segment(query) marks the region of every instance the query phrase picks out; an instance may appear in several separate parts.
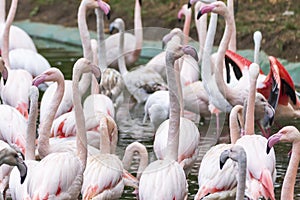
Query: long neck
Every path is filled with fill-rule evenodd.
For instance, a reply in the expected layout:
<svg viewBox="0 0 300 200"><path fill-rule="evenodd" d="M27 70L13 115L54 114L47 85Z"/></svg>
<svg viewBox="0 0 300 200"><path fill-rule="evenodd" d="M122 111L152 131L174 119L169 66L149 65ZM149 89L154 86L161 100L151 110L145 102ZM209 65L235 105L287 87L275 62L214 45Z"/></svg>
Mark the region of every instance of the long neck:
<svg viewBox="0 0 300 200"><path fill-rule="evenodd" d="M106 54L105 38L104 33L104 18L103 20L104 13L100 8L96 8L95 10L96 12L97 26L98 44L99 49L98 52L98 62L102 73L107 67Z"/></svg>
<svg viewBox="0 0 300 200"><path fill-rule="evenodd" d="M125 59L124 55L123 51L124 53L124 29L120 28L119 31L120 35L119 33L119 49L118 64L119 70L122 76L124 76L128 71L126 67Z"/></svg>
<svg viewBox="0 0 300 200"><path fill-rule="evenodd" d="M5 1L7 0L0 0L0 24L5 22L5 16L6 12L5 7Z"/></svg>
<svg viewBox="0 0 300 200"><path fill-rule="evenodd" d="M300 142L294 142L293 145L292 150L292 154L289 163L282 186L281 197L280 199L291 200L295 199L294 198L294 189L296 181L297 172L299 164L300 158Z"/></svg>
<svg viewBox="0 0 300 200"><path fill-rule="evenodd" d="M245 153L243 153L243 154L238 160L238 182L236 196L236 200L239 200L244 199L246 179L246 174L247 164L246 157L247 157Z"/></svg>
<svg viewBox="0 0 300 200"><path fill-rule="evenodd" d="M122 161L123 163L124 169L128 170L130 167L133 157L134 152L138 152L140 156L140 160L139 167L137 173L137 179L139 179L142 173L147 166L148 164L148 153L144 145L141 144L137 142L134 142L127 147Z"/></svg>
<svg viewBox="0 0 300 200"><path fill-rule="evenodd" d="M214 40L217 26L217 23L218 15L214 13L212 13L211 16L208 29L206 41L205 39L205 48L203 52L202 59L202 65L201 74L202 80L205 87L207 80L209 80L212 76L212 65L211 60L210 58L213 47Z"/></svg>
<svg viewBox="0 0 300 200"><path fill-rule="evenodd" d="M141 11L141 7L139 1L140 0L135 0L134 20L134 34L136 38L136 44L134 52L133 51L134 57L138 57L140 54L142 49L143 37L143 29L142 24Z"/></svg>
<svg viewBox="0 0 300 200"><path fill-rule="evenodd" d="M57 86L56 91L49 106L50 109L48 110L47 117L44 121L40 123L39 133L38 144L38 150L39 154L42 158L51 153L50 151L50 147L49 140L51 128L53 122L58 108L63 96L65 87L64 84L64 79L60 78L56 80L57 82Z"/></svg>
<svg viewBox="0 0 300 200"><path fill-rule="evenodd" d="M224 14L225 22L226 24L224 33L217 52L217 57L215 62L216 64L215 72L216 82L220 91L223 95L229 102L230 104L234 104L232 101L232 97L234 96L235 92L232 91L232 88L230 88L226 85L224 80L223 77L223 66L225 54L227 49L228 49L228 45L231 37L232 31L232 26L233 20L232 22L232 17L227 11L225 15Z"/></svg>
<svg viewBox="0 0 300 200"><path fill-rule="evenodd" d="M230 40L228 49L234 52L236 52L237 47L236 46L236 28L234 16L234 0L228 0L227 2L227 6L230 13L231 13L232 19L232 32Z"/></svg>
<svg viewBox="0 0 300 200"><path fill-rule="evenodd" d="M250 78L250 84L248 97L247 104L245 119L245 134L250 135L254 134L254 115L256 91L256 79L251 77Z"/></svg>
<svg viewBox="0 0 300 200"><path fill-rule="evenodd" d="M81 96L79 92L79 81L81 74L79 70L74 70L72 85L73 87L73 100L75 116L76 126L76 138L77 150L77 154L79 157L84 168L85 168L86 164L87 156L87 140L85 124L85 120L81 102Z"/></svg>
<svg viewBox="0 0 300 200"><path fill-rule="evenodd" d="M207 14L205 14L198 20L197 21L197 16L198 12L203 4L200 1L196 3L195 8L196 8L195 13L195 22L198 35L199 45L199 59L202 60L203 50L204 52L204 46L206 38L207 32Z"/></svg>
<svg viewBox="0 0 300 200"><path fill-rule="evenodd" d="M83 0L78 9L78 16L77 21L78 19L78 24L79 32L82 44L83 50L83 56L90 61L92 61L93 60L93 56L92 49L90 41L90 35L88 29L88 27L86 21L86 11L87 9L85 3L84 5L84 1ZM80 94L83 95L87 90L90 84L91 79L91 75L90 73L86 73L84 74L83 74L81 79L79 85Z"/></svg>
<svg viewBox="0 0 300 200"><path fill-rule="evenodd" d="M2 55L3 59L6 65L6 66L10 68L9 57L9 38L10 28L14 19L17 8L18 0L12 0L11 4L5 25L4 31L3 34Z"/></svg>
<svg viewBox="0 0 300 200"><path fill-rule="evenodd" d="M38 113L38 89L36 88L34 89L34 93L35 94L31 95L30 104L30 108L28 120L27 131L26 140L26 144L25 159L28 160L35 160L35 147L36 129L36 124Z"/></svg>
<svg viewBox="0 0 300 200"><path fill-rule="evenodd" d="M230 133L231 144L235 144L238 139L240 138L241 133L240 126L238 125L242 124L243 124L243 120L242 116L243 108L241 105L236 105L238 106L233 107L230 113L229 123ZM238 123L240 122L240 124Z"/></svg>
<svg viewBox="0 0 300 200"><path fill-rule="evenodd" d="M167 80L169 88L170 108L169 125L168 136L168 140L167 144L168 148L166 158L174 160L177 160L178 154L179 138L180 116L180 106L178 96L179 98L179 92L177 87L176 74L174 73L178 73L180 72L175 72L174 65L175 60L174 57L173 53L167 53L166 56L166 64Z"/></svg>
<svg viewBox="0 0 300 200"><path fill-rule="evenodd" d="M261 44L261 38L255 38L254 41L254 63L259 64L259 55Z"/></svg>
<svg viewBox="0 0 300 200"><path fill-rule="evenodd" d="M180 77L180 73L175 73L175 77L176 79L178 92L179 96L178 95L180 106L180 116L183 117L184 117L184 103L183 98L182 87ZM182 65L183 61L183 58L181 58L175 61L174 66L175 72L180 72L180 66L178 65Z"/></svg>
<svg viewBox="0 0 300 200"><path fill-rule="evenodd" d="M191 20L191 12L189 10L185 10L184 15L185 13L185 19L183 31L184 37L184 44L186 45L188 43L189 37L190 28Z"/></svg>

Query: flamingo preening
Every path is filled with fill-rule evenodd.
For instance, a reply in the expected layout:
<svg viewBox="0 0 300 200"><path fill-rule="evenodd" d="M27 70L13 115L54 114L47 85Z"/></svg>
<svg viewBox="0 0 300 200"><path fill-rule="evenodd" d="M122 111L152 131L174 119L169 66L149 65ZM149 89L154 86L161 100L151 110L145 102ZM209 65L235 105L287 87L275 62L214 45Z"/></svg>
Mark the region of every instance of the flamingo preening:
<svg viewBox="0 0 300 200"><path fill-rule="evenodd" d="M139 187L139 199L152 199L154 195L158 199L183 199L187 198L187 183L185 174L183 169L176 160L178 159L179 134L180 120L180 105L178 100L179 92L176 86L178 84L175 73L180 73L174 69L174 62L186 53L191 55L196 56L196 51L187 46L182 47L180 44L181 37L175 36L167 43L166 60L167 80L169 88L170 102L170 114L169 121L167 153L163 160L158 160L149 164L141 175ZM175 182L178 184L171 184Z"/></svg>
<svg viewBox="0 0 300 200"><path fill-rule="evenodd" d="M299 143L300 139L300 135L299 131L296 127L292 126L286 126L281 129L275 134L271 136L268 140L267 147L267 153L269 153L273 146L278 143L281 142L285 142L292 143L292 151L289 164L285 175L282 187L280 200L281 199L291 200L295 199L294 194L294 189L296 181L297 172L300 158L299 157L300 148Z"/></svg>

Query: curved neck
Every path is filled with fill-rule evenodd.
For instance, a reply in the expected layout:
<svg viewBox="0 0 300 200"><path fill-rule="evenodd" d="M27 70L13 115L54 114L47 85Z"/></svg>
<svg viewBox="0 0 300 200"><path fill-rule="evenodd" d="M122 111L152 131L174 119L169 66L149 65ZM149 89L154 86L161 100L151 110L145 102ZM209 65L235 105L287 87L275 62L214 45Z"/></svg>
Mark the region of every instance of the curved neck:
<svg viewBox="0 0 300 200"><path fill-rule="evenodd" d="M250 76L250 83L248 97L246 110L245 121L245 133L246 135L250 135L254 134L254 115L256 91L256 84L257 80L255 78L251 78Z"/></svg>
<svg viewBox="0 0 300 200"><path fill-rule="evenodd" d="M180 106L178 96L179 98L179 92L177 87L176 86L181 83L177 83L176 78L176 74L174 73L179 73L179 71L175 71L174 66L175 59L173 53L167 51L166 56L166 68L167 80L169 89L170 107L169 125L168 136L168 140L167 144L168 148L166 158L174 160L177 160L178 154L179 138L180 116Z"/></svg>
<svg viewBox="0 0 300 200"><path fill-rule="evenodd" d="M142 49L143 37L143 29L142 24L141 11L141 7L139 1L140 0L135 0L134 18L134 34L136 38L136 44L135 49L133 53L134 55L134 57L138 57L140 54Z"/></svg>
<svg viewBox="0 0 300 200"><path fill-rule="evenodd" d="M122 161L123 163L124 169L128 170L130 167L131 163L133 159L133 154L136 152L138 152L140 157L140 161L139 166L136 177L138 178L136 179L140 179L140 177L145 168L147 167L148 163L148 153L144 145L141 144L137 142L135 142L131 144L126 148L124 156Z"/></svg>
<svg viewBox="0 0 300 200"><path fill-rule="evenodd" d="M299 141L293 143L292 152L288 167L285 175L282 187L281 196L282 197L279 199L292 200L294 199L294 189L296 181L297 172L299 164L300 158L300 143Z"/></svg>
<svg viewBox="0 0 300 200"><path fill-rule="evenodd" d="M237 49L236 44L236 28L234 16L234 0L228 0L227 2L227 6L230 13L232 17L232 31L231 35L228 49L234 52L236 52Z"/></svg>
<svg viewBox="0 0 300 200"><path fill-rule="evenodd" d="M7 18L5 25L5 26L2 38L3 43L2 46L2 56L5 63L8 68L10 68L9 57L9 36L10 28L14 19L17 8L18 0L12 0L11 4Z"/></svg>
<svg viewBox="0 0 300 200"><path fill-rule="evenodd" d="M118 63L118 67L120 72L123 77L128 71L126 67L125 59L124 55L123 51L124 53L124 28L120 28L119 31L120 35L119 33L119 48Z"/></svg>
<svg viewBox="0 0 300 200"><path fill-rule="evenodd" d="M86 21L86 13L87 9L85 4L84 1L82 1L78 9L78 16L77 16L79 32L82 44L83 52L83 56L90 61L94 60L93 59L93 56L92 49L90 41L90 35L88 29L88 27ZM83 95L87 90L90 84L91 78L91 74L89 73L85 73L87 74L83 74L81 79L79 85L80 94Z"/></svg>
<svg viewBox="0 0 300 200"><path fill-rule="evenodd" d="M38 113L38 97L39 95L38 90L39 89L36 88L32 89L34 93L30 96L30 107L28 120L27 131L26 140L26 144L25 159L28 160L35 160L35 147L36 129L36 124Z"/></svg>
<svg viewBox="0 0 300 200"><path fill-rule="evenodd" d="M188 44L189 36L190 29L191 19L191 12L188 10L186 10L184 11L185 19L183 31L184 37L184 45Z"/></svg>
<svg viewBox="0 0 300 200"><path fill-rule="evenodd" d="M104 13L100 8L96 8L95 10L97 22L97 27L98 45L99 48L98 53L98 63L100 67L102 73L107 68L106 53L105 39L104 30Z"/></svg>
<svg viewBox="0 0 300 200"><path fill-rule="evenodd" d="M5 10L6 6L5 8L5 1L7 0L0 0L0 24L3 23L5 23L5 19L6 9Z"/></svg>
<svg viewBox="0 0 300 200"><path fill-rule="evenodd" d="M57 82L57 87L51 102L49 106L48 112L46 116L48 117L42 122L40 122L39 134L38 141L38 151L41 158L42 158L51 153L50 150L49 138L50 136L51 127L53 123L55 116L56 113L63 97L64 91L65 89L64 80L63 78L59 78L55 81Z"/></svg>
<svg viewBox="0 0 300 200"><path fill-rule="evenodd" d="M77 68L73 70L72 86L73 90L73 100L75 116L76 126L76 136L77 154L85 169L87 157L87 140L85 124L85 120L81 102L81 96L79 90L79 83L80 77L82 73L78 68L79 67L75 66Z"/></svg>
<svg viewBox="0 0 300 200"><path fill-rule="evenodd" d="M226 85L223 77L223 73L224 59L227 48L228 50L228 45L231 37L232 31L232 23L233 25L232 17L228 11L224 16L226 25L225 26L225 30L221 41L217 52L217 57L215 63L216 63L215 72L216 82L220 91L223 95L228 101L231 105L232 105L236 104L232 102L232 96L234 96L234 91Z"/></svg>
<svg viewBox="0 0 300 200"><path fill-rule="evenodd" d="M236 106L232 108L231 113L230 111L229 122L230 134L231 144L235 144L238 139L240 138L241 132L240 128L240 124L243 125L243 106L239 105L236 105Z"/></svg>
<svg viewBox="0 0 300 200"><path fill-rule="evenodd" d="M237 162L238 162L238 182L237 187L236 198L237 200L244 199L246 183L246 176L247 164L246 153L244 152L242 156L240 156Z"/></svg>
<svg viewBox="0 0 300 200"><path fill-rule="evenodd" d="M198 1L195 6L195 22L198 35L199 45L199 60L202 60L202 55L204 50L204 46L207 34L207 14L205 14L198 20L197 21L197 16L198 12L203 4L199 1Z"/></svg>

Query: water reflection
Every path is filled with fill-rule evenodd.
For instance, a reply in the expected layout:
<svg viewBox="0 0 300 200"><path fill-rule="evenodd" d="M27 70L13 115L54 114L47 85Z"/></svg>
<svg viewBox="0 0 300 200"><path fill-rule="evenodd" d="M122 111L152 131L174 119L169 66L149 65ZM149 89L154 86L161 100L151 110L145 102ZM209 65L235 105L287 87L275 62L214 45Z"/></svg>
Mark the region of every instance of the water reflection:
<svg viewBox="0 0 300 200"><path fill-rule="evenodd" d="M138 141L145 145L149 153L149 161L151 162L155 160L155 156L153 150L153 146L154 132L152 127L148 124L142 124L143 114L143 105L139 105L134 108L134 110L129 112L128 106L125 104L119 109L123 112L117 113L117 122L119 129L119 137L117 153L121 159L122 158L127 145L134 141ZM72 66L78 58L82 56L81 48L73 46L67 46L62 44L40 40L35 40L41 54L47 58L52 66L60 68L64 74L66 79L71 79L72 75ZM200 151L198 159L189 176L188 175L189 193L189 199L193 199L198 189L198 181L197 179L199 166L202 158L205 153L210 147L218 142L225 142L229 140L228 125L226 121L222 130L221 136L218 141L214 128L214 120L210 123L208 122L197 124L201 134ZM276 178L275 191L276 199L280 199L281 186L289 160L288 153L292 145L288 144L280 144L275 146L276 158L277 180ZM124 193L121 199L133 199L136 197L132 194L133 189L126 187ZM295 188L295 199L300 199L300 177L298 172ZM135 159L130 170L132 173L136 172L138 165L137 159ZM290 120L289 123L296 126L300 129L300 123L296 120ZM273 126L273 133L279 129ZM288 123L285 123L281 125L287 125Z"/></svg>

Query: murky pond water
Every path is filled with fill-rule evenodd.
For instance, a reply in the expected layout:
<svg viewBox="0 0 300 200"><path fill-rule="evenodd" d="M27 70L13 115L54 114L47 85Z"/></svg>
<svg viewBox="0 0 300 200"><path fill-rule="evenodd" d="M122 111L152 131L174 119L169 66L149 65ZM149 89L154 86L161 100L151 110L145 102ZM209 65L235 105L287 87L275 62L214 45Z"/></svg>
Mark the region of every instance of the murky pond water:
<svg viewBox="0 0 300 200"><path fill-rule="evenodd" d="M129 113L121 115L117 114L117 122L119 129L119 137L117 153L121 159L127 145L134 141L138 141L146 146L149 154L149 162L155 161L155 157L152 146L153 144L153 136L154 134L153 129L150 124L142 124L143 114L143 105L139 105L129 112ZM77 59L82 56L80 48L60 44L41 40L35 40L35 42L38 46L39 52L47 58L52 66L60 68L63 72L66 79L71 79L72 67ZM215 144L218 142L217 137L215 133L213 121L209 122L207 121L204 123L197 123L201 136L200 151L198 159L192 171L188 177L189 189L189 199L193 199L198 189L198 180L197 180L199 165L204 154L210 146ZM277 177L275 187L276 199L280 199L280 195L281 187L289 159L288 155L291 145L287 144L280 144L275 146L276 158ZM226 121L223 127L221 136L218 141L227 141L229 139L228 122ZM126 187L124 193L121 199L135 199L135 195L132 194L133 189ZM298 172L295 190L295 199L300 199L300 176ZM300 120L290 120L289 124L294 125L300 128ZM135 161L130 169L132 173L136 172L137 166L137 161ZM120 109L128 111L127 105L123 105ZM279 128L274 127L273 129L274 133ZM288 122L283 124L288 125Z"/></svg>

